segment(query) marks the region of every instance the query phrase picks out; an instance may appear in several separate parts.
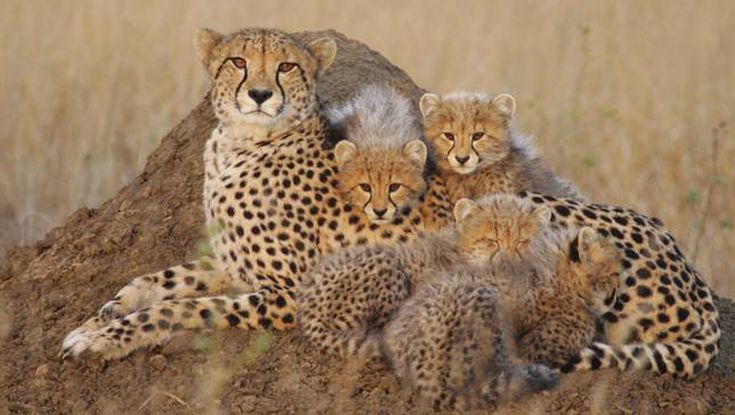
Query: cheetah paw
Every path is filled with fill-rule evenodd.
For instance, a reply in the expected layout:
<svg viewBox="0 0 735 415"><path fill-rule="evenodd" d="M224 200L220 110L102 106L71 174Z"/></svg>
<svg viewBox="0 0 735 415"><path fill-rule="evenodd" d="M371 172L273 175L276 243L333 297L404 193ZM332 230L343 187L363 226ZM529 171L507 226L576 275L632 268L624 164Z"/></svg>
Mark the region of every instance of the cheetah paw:
<svg viewBox="0 0 735 415"><path fill-rule="evenodd" d="M92 345L92 334L89 330L85 330L84 327L79 327L68 334L63 340L60 355L63 360L69 357L75 358L78 357Z"/></svg>
<svg viewBox="0 0 735 415"><path fill-rule="evenodd" d="M108 317L101 317L97 316L89 319L83 324L69 333L63 340L60 355L64 359L68 357L77 357L87 349L89 348L90 344L91 335L98 330L107 325L110 320Z"/></svg>

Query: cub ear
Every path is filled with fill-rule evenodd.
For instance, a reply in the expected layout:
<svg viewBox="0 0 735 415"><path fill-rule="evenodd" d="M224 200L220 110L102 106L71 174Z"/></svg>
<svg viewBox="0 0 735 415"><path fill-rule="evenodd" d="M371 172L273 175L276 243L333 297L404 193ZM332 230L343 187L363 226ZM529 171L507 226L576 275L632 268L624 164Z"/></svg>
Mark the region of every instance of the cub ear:
<svg viewBox="0 0 735 415"><path fill-rule="evenodd" d="M357 148L354 143L346 140L342 140L335 145L334 154L336 159L340 167L354 158L354 157L357 152Z"/></svg>
<svg viewBox="0 0 735 415"><path fill-rule="evenodd" d="M428 152L425 144L420 139L416 139L410 141L404 145L401 153L418 166L423 168L425 164L427 157Z"/></svg>
<svg viewBox="0 0 735 415"><path fill-rule="evenodd" d="M436 109L441 101L440 97L438 95L431 93L425 93L420 99L419 106L421 113L424 117L428 116L430 112Z"/></svg>
<svg viewBox="0 0 735 415"><path fill-rule="evenodd" d="M195 51L204 65L207 66L213 49L222 41L223 35L210 29L205 28L201 28L196 31L193 42Z"/></svg>
<svg viewBox="0 0 735 415"><path fill-rule="evenodd" d="M538 206L533 212L533 214L541 225L546 225L551 222L551 217L552 213L550 208L546 206Z"/></svg>
<svg viewBox="0 0 735 415"><path fill-rule="evenodd" d="M337 47L336 43L333 39L325 37L313 40L306 45L307 50L316 60L318 65L319 73L321 73L328 69L332 64L335 58L337 51Z"/></svg>
<svg viewBox="0 0 735 415"><path fill-rule="evenodd" d="M456 222L460 222L466 218L470 214L480 209L479 205L475 201L466 198L462 198L456 202L455 206L453 211Z"/></svg>
<svg viewBox="0 0 735 415"><path fill-rule="evenodd" d="M515 99L511 94L503 93L493 98L491 102L491 106L497 110L500 114L508 118L512 118L515 112L516 107L516 103Z"/></svg>
<svg viewBox="0 0 735 415"><path fill-rule="evenodd" d="M584 264L589 265L608 263L617 263L618 259L618 254L617 249L602 236L591 227L587 226L582 228L579 232L577 238L578 252L580 261Z"/></svg>

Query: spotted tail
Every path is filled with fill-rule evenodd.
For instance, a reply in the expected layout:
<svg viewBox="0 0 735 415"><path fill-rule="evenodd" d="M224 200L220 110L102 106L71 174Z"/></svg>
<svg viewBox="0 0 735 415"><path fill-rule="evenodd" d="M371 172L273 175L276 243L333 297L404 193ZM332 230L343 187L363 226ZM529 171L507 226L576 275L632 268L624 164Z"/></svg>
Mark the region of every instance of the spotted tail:
<svg viewBox="0 0 735 415"><path fill-rule="evenodd" d="M675 377L690 379L702 373L708 368L719 352L719 346L720 332L715 322L709 329L702 330L686 340L669 343L644 343L620 345L613 345L602 343L593 343L571 358L560 370L564 373L585 370L594 370L608 368L619 368L626 371L641 370L651 371L661 374L670 373ZM710 333L705 335L700 333Z"/></svg>

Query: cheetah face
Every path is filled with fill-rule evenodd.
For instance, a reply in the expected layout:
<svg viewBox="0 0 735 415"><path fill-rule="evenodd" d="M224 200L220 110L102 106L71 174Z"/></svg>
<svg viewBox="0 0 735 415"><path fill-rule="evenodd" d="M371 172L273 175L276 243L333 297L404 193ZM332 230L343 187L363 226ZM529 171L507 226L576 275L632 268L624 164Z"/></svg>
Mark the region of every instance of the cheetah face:
<svg viewBox="0 0 735 415"><path fill-rule="evenodd" d="M471 174L479 167L490 165L506 157L510 149L508 138L508 130L515 108L515 100L511 95L503 94L491 99L482 95L461 93L450 95L444 98L431 94L425 94L420 101L420 106L423 117L426 136L438 156L438 164L442 170L455 172L459 174Z"/></svg>
<svg viewBox="0 0 735 415"><path fill-rule="evenodd" d="M585 303L598 312L604 312L608 308L605 304L605 299L610 298L618 287L620 283L621 261L621 254L614 244L590 227L583 227L571 243L569 262L571 266L570 271L578 286L577 290Z"/></svg>
<svg viewBox="0 0 735 415"><path fill-rule="evenodd" d="M225 36L207 29L200 29L195 36L195 48L210 76L211 84L211 97L216 116L225 125L244 125L264 128L268 131L276 131L299 122L314 111L316 103L315 88L317 76L331 65L336 52L335 40L324 38L315 40L303 47L286 33L270 29L248 29Z"/></svg>
<svg viewBox="0 0 735 415"><path fill-rule="evenodd" d="M454 211L458 235L458 247L460 254L467 263L478 266L497 264L503 261L513 261L527 259L536 254L535 250L539 248L538 240L549 225L551 213L546 206L536 207L512 195L499 194L485 197L477 201L462 199L456 203Z"/></svg>
<svg viewBox="0 0 735 415"><path fill-rule="evenodd" d="M339 172L337 176L340 191L346 202L355 207L360 208L372 223L381 224L394 222L425 192L427 185L423 173L427 155L427 148L421 140L412 140L401 149L380 149L360 150L351 142L344 140L339 142L335 148L335 156L339 164Z"/></svg>

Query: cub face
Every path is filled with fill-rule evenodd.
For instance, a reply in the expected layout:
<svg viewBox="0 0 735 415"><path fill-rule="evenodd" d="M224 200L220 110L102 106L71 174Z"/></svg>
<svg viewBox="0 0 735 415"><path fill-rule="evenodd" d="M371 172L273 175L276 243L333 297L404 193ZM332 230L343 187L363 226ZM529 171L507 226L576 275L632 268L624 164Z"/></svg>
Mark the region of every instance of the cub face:
<svg viewBox="0 0 735 415"><path fill-rule="evenodd" d="M362 210L371 222L378 224L391 223L400 216L402 211L409 207L425 192L427 184L423 173L427 157L427 148L423 142L417 139L408 142L402 149L387 148L358 150L352 142L345 140L341 141L336 145L334 153L339 165L339 171L336 177L339 183L338 188L345 201L354 207Z"/></svg>
<svg viewBox="0 0 735 415"><path fill-rule="evenodd" d="M324 38L315 40L303 47L286 33L271 29L246 29L226 36L208 29L200 29L195 35L194 46L209 75L211 82L211 96L215 113L221 122L238 125L242 124L276 129L281 125L300 121L315 109L315 86L318 75L330 66L336 53L336 45L333 39Z"/></svg>
<svg viewBox="0 0 735 415"><path fill-rule="evenodd" d="M602 313L608 308L605 304L605 299L611 296L620 284L619 277L621 270L621 254L612 242L598 233L592 227L583 227L569 246L568 270L560 272L559 279L568 278L574 284L577 292L582 293L582 298L595 310ZM565 271L568 275L563 275Z"/></svg>
<svg viewBox="0 0 735 415"><path fill-rule="evenodd" d="M420 101L420 108L424 122L425 134L437 156L439 167L446 172L452 171L461 174L469 174L484 166L490 165L505 157L510 150L508 131L515 109L515 100L510 94L501 94L491 99L485 95L460 93L443 97L433 94L424 94Z"/></svg>
<svg viewBox="0 0 735 415"><path fill-rule="evenodd" d="M458 247L460 254L466 262L478 266L497 263L501 261L522 259L535 253L533 249L538 249L540 245L534 242L541 239L549 225L551 213L547 207L534 205L509 194L498 194L485 197L476 201L461 198L456 204L454 210L458 239Z"/></svg>

